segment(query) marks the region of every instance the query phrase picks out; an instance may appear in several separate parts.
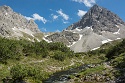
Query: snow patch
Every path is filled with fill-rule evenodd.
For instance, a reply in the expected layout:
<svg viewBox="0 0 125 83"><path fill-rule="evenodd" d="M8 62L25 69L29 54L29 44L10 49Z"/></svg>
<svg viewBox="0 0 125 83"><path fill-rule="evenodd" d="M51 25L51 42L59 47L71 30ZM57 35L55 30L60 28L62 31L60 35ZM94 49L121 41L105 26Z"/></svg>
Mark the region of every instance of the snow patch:
<svg viewBox="0 0 125 83"><path fill-rule="evenodd" d="M118 31L113 33L114 34L120 34L119 31L120 33L120 28Z"/></svg>
<svg viewBox="0 0 125 83"><path fill-rule="evenodd" d="M16 27L13 27L12 30L16 30Z"/></svg>
<svg viewBox="0 0 125 83"><path fill-rule="evenodd" d="M105 33L107 31L103 31L100 33Z"/></svg>
<svg viewBox="0 0 125 83"><path fill-rule="evenodd" d="M49 43L53 41L50 41L46 39L43 37L43 41L44 40Z"/></svg>
<svg viewBox="0 0 125 83"><path fill-rule="evenodd" d="M91 48L91 52L93 50L96 50L100 48L101 47L97 47L92 49Z"/></svg>
<svg viewBox="0 0 125 83"><path fill-rule="evenodd" d="M91 29L93 32L92 26Z"/></svg>
<svg viewBox="0 0 125 83"><path fill-rule="evenodd" d="M49 36L50 35L45 35L45 37Z"/></svg>
<svg viewBox="0 0 125 83"><path fill-rule="evenodd" d="M66 47L71 47L72 46L76 43L78 42L76 41L71 44L73 45L69 45ZM81 40L81 39L83 35L79 35L79 40L77 41Z"/></svg>
<svg viewBox="0 0 125 83"><path fill-rule="evenodd" d="M37 39L38 42L41 42L39 41L41 40Z"/></svg>
<svg viewBox="0 0 125 83"><path fill-rule="evenodd" d="M83 35L79 35L79 39L80 41Z"/></svg>
<svg viewBox="0 0 125 83"><path fill-rule="evenodd" d="M33 37L35 36L33 34L29 34Z"/></svg>
<svg viewBox="0 0 125 83"><path fill-rule="evenodd" d="M108 40L103 40L102 43L103 44L107 43L114 40L108 39L106 39Z"/></svg>
<svg viewBox="0 0 125 83"><path fill-rule="evenodd" d="M114 26L118 27L120 26L116 25Z"/></svg>
<svg viewBox="0 0 125 83"><path fill-rule="evenodd" d="M122 38L120 38L115 39L118 40Z"/></svg>
<svg viewBox="0 0 125 83"><path fill-rule="evenodd" d="M5 14L6 15L8 15L7 11Z"/></svg>
<svg viewBox="0 0 125 83"><path fill-rule="evenodd" d="M90 29L91 27L86 26L85 29Z"/></svg>
<svg viewBox="0 0 125 83"><path fill-rule="evenodd" d="M77 31L81 31L83 29L76 28Z"/></svg>
<svg viewBox="0 0 125 83"><path fill-rule="evenodd" d="M69 47L73 46L76 42L73 42L72 45L68 45L67 47Z"/></svg>
<svg viewBox="0 0 125 83"><path fill-rule="evenodd" d="M92 27L90 27L86 26L85 29L91 29L93 31Z"/></svg>

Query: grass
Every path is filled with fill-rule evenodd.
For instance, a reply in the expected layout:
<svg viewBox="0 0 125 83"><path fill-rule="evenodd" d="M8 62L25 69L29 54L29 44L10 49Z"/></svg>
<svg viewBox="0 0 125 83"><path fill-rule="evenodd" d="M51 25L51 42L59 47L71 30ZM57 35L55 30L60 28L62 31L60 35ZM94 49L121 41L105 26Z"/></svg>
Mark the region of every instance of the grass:
<svg viewBox="0 0 125 83"><path fill-rule="evenodd" d="M106 59L104 54L100 54L99 56L97 55L84 55L86 56L82 57L82 61L86 64L95 64L100 63L106 61L107 57Z"/></svg>
<svg viewBox="0 0 125 83"><path fill-rule="evenodd" d="M100 66L98 66L93 68L89 68L80 72L81 77L82 76L90 74L99 73L103 71L104 69L105 71L105 67L102 65Z"/></svg>

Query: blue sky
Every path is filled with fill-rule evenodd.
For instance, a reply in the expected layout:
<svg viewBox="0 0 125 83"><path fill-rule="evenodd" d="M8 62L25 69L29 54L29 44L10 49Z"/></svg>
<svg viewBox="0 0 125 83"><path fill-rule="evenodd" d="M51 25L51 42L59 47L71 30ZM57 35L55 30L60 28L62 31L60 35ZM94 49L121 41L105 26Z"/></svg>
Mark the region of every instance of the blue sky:
<svg viewBox="0 0 125 83"><path fill-rule="evenodd" d="M125 20L125 0L0 0L0 6L5 5L9 6L16 12L20 13L28 19L33 19L37 23L40 30L44 32L62 31L62 30L66 28L73 23L79 21L81 18L90 8L92 6L95 4L99 4L98 5L108 9L109 10L110 10L119 16L120 16L121 20L122 18L124 22Z"/></svg>

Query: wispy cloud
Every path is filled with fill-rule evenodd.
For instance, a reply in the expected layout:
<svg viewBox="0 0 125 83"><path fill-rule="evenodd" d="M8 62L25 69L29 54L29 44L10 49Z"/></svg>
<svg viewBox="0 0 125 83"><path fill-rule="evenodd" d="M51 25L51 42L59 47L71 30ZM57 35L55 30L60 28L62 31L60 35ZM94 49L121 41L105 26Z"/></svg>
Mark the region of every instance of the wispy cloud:
<svg viewBox="0 0 125 83"><path fill-rule="evenodd" d="M47 21L45 18L36 13L32 15L34 20L38 20L43 22L45 24Z"/></svg>
<svg viewBox="0 0 125 83"><path fill-rule="evenodd" d="M70 22L63 20L62 19L63 23L64 24L68 24Z"/></svg>
<svg viewBox="0 0 125 83"><path fill-rule="evenodd" d="M37 20L41 21L45 24L47 21L45 18L36 13L31 16L33 17L26 17L26 16L24 17L28 20L33 19L33 20Z"/></svg>
<svg viewBox="0 0 125 83"><path fill-rule="evenodd" d="M62 9L61 9L57 11L56 12L62 17L63 17L64 20L69 20L69 16L67 14L63 13Z"/></svg>
<svg viewBox="0 0 125 83"><path fill-rule="evenodd" d="M78 11L77 15L80 17L84 16L87 12L88 11L79 10Z"/></svg>
<svg viewBox="0 0 125 83"><path fill-rule="evenodd" d="M97 0L71 0L73 1L81 3L83 3L88 7L92 7L94 3L95 5L96 1Z"/></svg>
<svg viewBox="0 0 125 83"><path fill-rule="evenodd" d="M57 18L60 16L52 14L51 14L53 20L59 19Z"/></svg>
<svg viewBox="0 0 125 83"><path fill-rule="evenodd" d="M47 29L43 27L42 29L41 27L41 31L46 32L47 30Z"/></svg>

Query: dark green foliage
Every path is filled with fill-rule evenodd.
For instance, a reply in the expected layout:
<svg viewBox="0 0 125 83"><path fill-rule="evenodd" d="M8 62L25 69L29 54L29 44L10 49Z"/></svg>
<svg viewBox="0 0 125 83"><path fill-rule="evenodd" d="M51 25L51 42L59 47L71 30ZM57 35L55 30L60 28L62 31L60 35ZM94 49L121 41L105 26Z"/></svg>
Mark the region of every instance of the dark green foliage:
<svg viewBox="0 0 125 83"><path fill-rule="evenodd" d="M111 46L108 50L106 57L110 59L111 59L119 55L120 55L120 54L125 52L125 38L123 41L114 46Z"/></svg>
<svg viewBox="0 0 125 83"><path fill-rule="evenodd" d="M47 78L49 76L44 74L46 72L43 73L39 68L35 68L31 66L22 65L18 64L18 65L13 66L10 71L10 73L13 79L13 81L18 81L16 80L20 81L25 79L26 78L32 78L32 79L41 81Z"/></svg>
<svg viewBox="0 0 125 83"><path fill-rule="evenodd" d="M6 60L11 59L13 59L20 60L21 56L29 56L45 58L45 57L49 56L49 52L52 51L53 51L55 55L53 56L56 57L55 59L57 60L57 56L59 60L63 61L63 59L67 57L71 57L75 54L71 51L70 50L70 49L66 47L67 46L62 43L57 42L55 43L48 43L44 41L38 42L32 42L25 40L11 40L3 38L0 38L0 62L6 62ZM57 52L59 51L61 55L57 55ZM62 60L59 58L62 57Z"/></svg>
<svg viewBox="0 0 125 83"><path fill-rule="evenodd" d="M23 46L20 44L18 44L20 43L15 40L11 40L3 38L0 38L0 61L4 61L3 62L8 59L19 59L20 56L23 55L22 50L23 50Z"/></svg>
<svg viewBox="0 0 125 83"><path fill-rule="evenodd" d="M56 43L49 43L48 46L49 50L59 50L63 52L67 52L71 50L65 46L67 45L62 44L64 43L58 42L54 42Z"/></svg>
<svg viewBox="0 0 125 83"><path fill-rule="evenodd" d="M64 60L66 57L65 53L60 51L57 51L53 54L55 55L51 58L53 58L57 60L64 61Z"/></svg>
<svg viewBox="0 0 125 83"><path fill-rule="evenodd" d="M123 69L125 68L125 53L123 53L113 59L112 61L112 65L118 68Z"/></svg>

